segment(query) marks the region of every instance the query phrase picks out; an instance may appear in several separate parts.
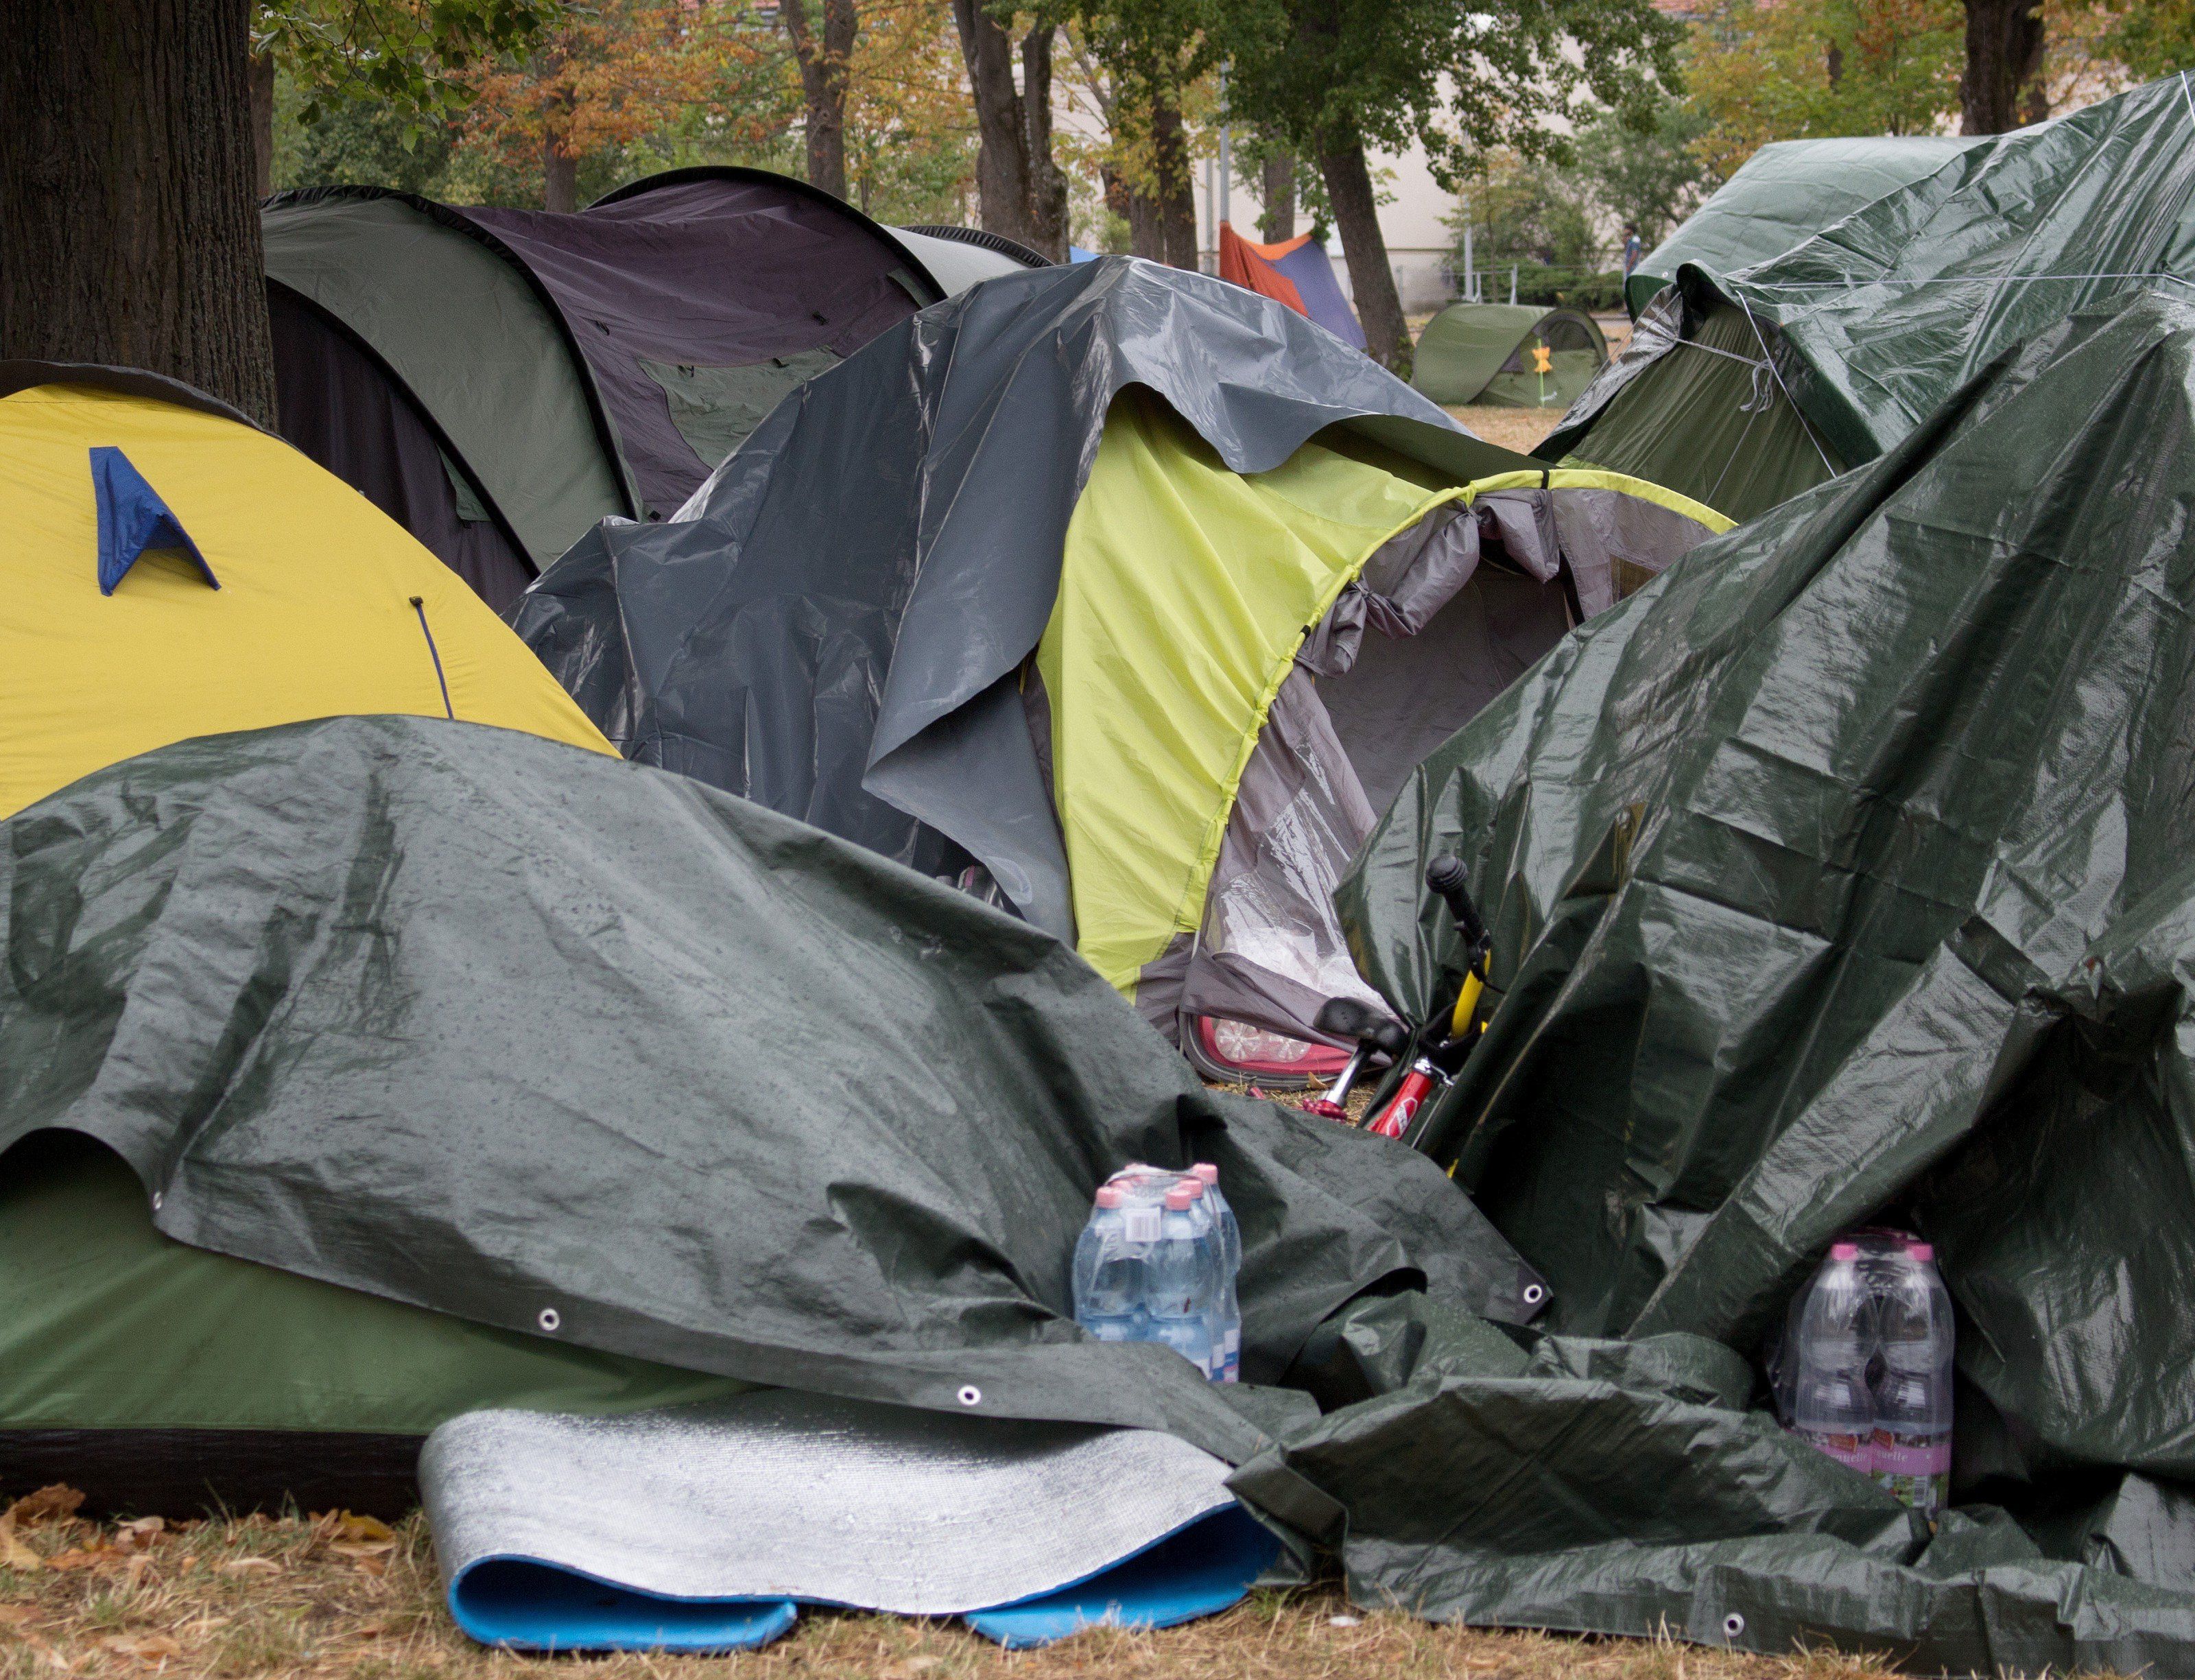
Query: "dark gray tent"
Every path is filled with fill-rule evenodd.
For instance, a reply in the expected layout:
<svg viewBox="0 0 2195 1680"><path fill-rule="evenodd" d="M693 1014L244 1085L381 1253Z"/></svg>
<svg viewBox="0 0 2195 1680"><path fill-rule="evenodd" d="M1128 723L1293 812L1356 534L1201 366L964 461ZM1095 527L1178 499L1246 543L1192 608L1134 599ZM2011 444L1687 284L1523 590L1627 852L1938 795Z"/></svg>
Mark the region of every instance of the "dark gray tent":
<svg viewBox="0 0 2195 1680"><path fill-rule="evenodd" d="M784 393L948 292L905 240L826 193L762 170L712 168L677 170L635 182L577 214L445 205L377 188L326 188L276 194L262 213L282 431L412 530L502 610L547 563L602 517L658 518L675 510Z"/></svg>
<svg viewBox="0 0 2195 1680"><path fill-rule="evenodd" d="M1286 306L1235 286L1125 257L1010 274L915 317L782 404L674 522L603 524L541 578L513 624L621 749L798 816L934 875L985 871L1007 903L1077 946L1161 1028L1223 1065L1272 1077L1314 1071L1312 1017L1328 996L1363 992L1333 922L1328 889L1411 765L1564 634L1722 522L1704 510L1634 478L1547 471L1463 433L1434 406Z"/></svg>

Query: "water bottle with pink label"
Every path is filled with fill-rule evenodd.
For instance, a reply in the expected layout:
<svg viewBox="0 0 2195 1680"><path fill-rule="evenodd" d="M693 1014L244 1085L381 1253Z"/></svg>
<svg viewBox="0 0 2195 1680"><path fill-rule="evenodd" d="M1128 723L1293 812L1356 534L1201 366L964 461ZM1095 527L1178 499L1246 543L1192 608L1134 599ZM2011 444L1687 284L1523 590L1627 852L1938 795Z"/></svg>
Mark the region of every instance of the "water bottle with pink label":
<svg viewBox="0 0 2195 1680"><path fill-rule="evenodd" d="M1796 1362L1791 1419L1792 1431L1828 1455L1864 1474L1874 1469L1875 1411L1867 1374L1875 1342L1876 1317L1874 1296L1860 1267L1858 1247L1852 1241L1835 1242L1808 1290L1800 1311L1793 1354Z"/></svg>
<svg viewBox="0 0 2195 1680"><path fill-rule="evenodd" d="M1935 1268L1932 1244L1913 1241L1883 1256L1876 1282L1879 1362L1874 1385L1873 1473L1880 1483L1933 1521L1947 1503L1951 1449L1954 1328L1950 1298Z"/></svg>

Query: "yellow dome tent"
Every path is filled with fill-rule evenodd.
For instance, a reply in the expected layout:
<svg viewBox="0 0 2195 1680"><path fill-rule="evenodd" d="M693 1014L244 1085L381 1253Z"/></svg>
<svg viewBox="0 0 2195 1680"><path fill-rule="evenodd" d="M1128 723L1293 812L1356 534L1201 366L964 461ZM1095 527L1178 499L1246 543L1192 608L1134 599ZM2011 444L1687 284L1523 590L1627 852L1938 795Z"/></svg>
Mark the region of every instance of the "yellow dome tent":
<svg viewBox="0 0 2195 1680"><path fill-rule="evenodd" d="M609 745L536 659L454 573L362 496L282 441L191 388L132 370L0 362L0 526L11 533L0 600L0 818L94 771L180 739L346 713L412 713L508 727L607 753Z"/></svg>

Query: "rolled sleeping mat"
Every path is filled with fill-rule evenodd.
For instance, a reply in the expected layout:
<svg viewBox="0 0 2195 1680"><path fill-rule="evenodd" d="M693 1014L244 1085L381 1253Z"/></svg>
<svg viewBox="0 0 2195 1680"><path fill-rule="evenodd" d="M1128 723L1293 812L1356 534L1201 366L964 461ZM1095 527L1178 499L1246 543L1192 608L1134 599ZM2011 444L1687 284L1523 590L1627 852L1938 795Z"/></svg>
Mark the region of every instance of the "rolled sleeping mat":
<svg viewBox="0 0 2195 1680"><path fill-rule="evenodd" d="M1226 1463L1159 1431L972 1417L769 1389L688 1406L610 1417L498 1410L468 1413L438 1428L422 1452L419 1478L454 1619L481 1643L527 1651L664 1650L692 1653L759 1648L791 1630L802 1602L964 1620L1009 1648L1042 1645L1098 1624L1156 1629L1217 1613L1237 1602L1279 1556L1279 1544L1226 1490Z"/></svg>

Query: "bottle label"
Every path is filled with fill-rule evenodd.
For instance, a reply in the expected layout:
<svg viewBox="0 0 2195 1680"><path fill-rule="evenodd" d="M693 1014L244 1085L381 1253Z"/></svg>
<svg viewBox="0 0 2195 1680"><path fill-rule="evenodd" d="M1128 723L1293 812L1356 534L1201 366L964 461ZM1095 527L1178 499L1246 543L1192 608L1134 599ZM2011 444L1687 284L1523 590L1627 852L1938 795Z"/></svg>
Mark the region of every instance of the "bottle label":
<svg viewBox="0 0 2195 1680"><path fill-rule="evenodd" d="M1795 1429L1792 1432L1828 1456L1864 1475L1873 1469L1873 1443L1871 1436L1865 1434Z"/></svg>
<svg viewBox="0 0 2195 1680"><path fill-rule="evenodd" d="M1877 1430L1874 1439L1875 1480L1904 1503L1933 1519L1947 1504L1951 1447L1948 1436L1899 1437L1886 1430Z"/></svg>
<svg viewBox="0 0 2195 1680"><path fill-rule="evenodd" d="M1122 1209L1123 1237L1130 1244L1155 1244L1161 1236L1161 1209L1151 1205L1128 1206Z"/></svg>

